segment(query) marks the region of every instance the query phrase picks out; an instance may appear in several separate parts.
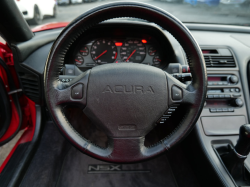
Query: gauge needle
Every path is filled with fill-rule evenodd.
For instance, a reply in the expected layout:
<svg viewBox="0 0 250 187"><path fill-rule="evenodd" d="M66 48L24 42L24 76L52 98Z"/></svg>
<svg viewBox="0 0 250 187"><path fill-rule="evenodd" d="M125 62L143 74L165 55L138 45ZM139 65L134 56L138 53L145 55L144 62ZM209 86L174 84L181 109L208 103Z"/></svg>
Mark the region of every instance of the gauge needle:
<svg viewBox="0 0 250 187"><path fill-rule="evenodd" d="M79 61L80 60L75 59L76 62L83 63Z"/></svg>
<svg viewBox="0 0 250 187"><path fill-rule="evenodd" d="M105 51L100 54L100 55L95 58L95 60L96 60L106 53L107 51L106 49Z"/></svg>
<svg viewBox="0 0 250 187"><path fill-rule="evenodd" d="M152 55L152 53L156 52L156 50L153 51L149 54Z"/></svg>
<svg viewBox="0 0 250 187"><path fill-rule="evenodd" d="M126 63L136 51L136 49L135 49L126 60Z"/></svg>
<svg viewBox="0 0 250 187"><path fill-rule="evenodd" d="M157 60L161 62L161 60L157 58L154 58Z"/></svg>

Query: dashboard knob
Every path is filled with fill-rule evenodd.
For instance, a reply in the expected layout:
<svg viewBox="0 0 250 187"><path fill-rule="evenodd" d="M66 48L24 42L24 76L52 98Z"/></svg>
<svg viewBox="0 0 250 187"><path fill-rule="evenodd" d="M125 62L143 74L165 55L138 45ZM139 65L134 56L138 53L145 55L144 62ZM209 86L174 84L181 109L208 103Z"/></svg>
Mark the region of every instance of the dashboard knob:
<svg viewBox="0 0 250 187"><path fill-rule="evenodd" d="M237 98L233 100L233 105L237 107L242 107L244 103L243 102L241 98Z"/></svg>
<svg viewBox="0 0 250 187"><path fill-rule="evenodd" d="M238 84L238 77L234 75L230 76L229 79L230 83L236 84L237 82Z"/></svg>

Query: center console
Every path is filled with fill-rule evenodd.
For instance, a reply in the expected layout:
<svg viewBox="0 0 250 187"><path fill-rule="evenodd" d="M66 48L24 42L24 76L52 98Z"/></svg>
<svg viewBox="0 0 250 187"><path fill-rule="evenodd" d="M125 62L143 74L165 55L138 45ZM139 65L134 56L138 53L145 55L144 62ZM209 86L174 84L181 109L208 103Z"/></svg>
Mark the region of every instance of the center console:
<svg viewBox="0 0 250 187"><path fill-rule="evenodd" d="M202 112L196 126L196 133L202 145L204 151L216 171L225 185L226 186L238 186L234 179L222 161L217 150L220 150L220 147L224 147L228 146L234 147L236 144L239 137L239 130L242 125L249 124L244 93L237 61L233 53L229 48L219 47L207 47L203 46L202 49L207 67L208 85L206 101ZM250 171L250 158L246 158L244 162L245 168Z"/></svg>

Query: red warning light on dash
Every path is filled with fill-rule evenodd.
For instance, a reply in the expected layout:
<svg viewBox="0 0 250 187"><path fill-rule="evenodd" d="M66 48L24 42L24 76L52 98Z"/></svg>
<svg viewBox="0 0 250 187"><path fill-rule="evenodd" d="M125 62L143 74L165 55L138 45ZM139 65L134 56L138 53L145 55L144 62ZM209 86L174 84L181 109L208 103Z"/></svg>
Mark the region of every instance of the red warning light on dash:
<svg viewBox="0 0 250 187"><path fill-rule="evenodd" d="M115 45L118 46L122 46L123 43L121 42L116 42Z"/></svg>

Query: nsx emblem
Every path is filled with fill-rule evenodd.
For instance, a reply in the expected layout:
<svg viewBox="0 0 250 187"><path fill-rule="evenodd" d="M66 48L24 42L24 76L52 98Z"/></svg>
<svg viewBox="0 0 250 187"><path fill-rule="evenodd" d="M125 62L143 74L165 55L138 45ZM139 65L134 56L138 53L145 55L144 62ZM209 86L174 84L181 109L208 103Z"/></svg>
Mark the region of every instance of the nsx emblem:
<svg viewBox="0 0 250 187"><path fill-rule="evenodd" d="M121 165L89 165L88 167L88 171L118 171L122 170L121 167Z"/></svg>
<svg viewBox="0 0 250 187"><path fill-rule="evenodd" d="M103 93L107 93L122 94L120 93L127 94L154 94L154 90L153 90L152 86L145 86L147 87L140 85L133 85L129 86L123 85L116 85L112 87L109 85L107 85L102 92Z"/></svg>
<svg viewBox="0 0 250 187"><path fill-rule="evenodd" d="M147 170L124 170L122 169L122 165L114 165L116 164L112 165L112 164L110 165L106 164L100 165L96 164L94 165L89 165L88 168L88 173L92 174L97 173L146 173L151 171Z"/></svg>

